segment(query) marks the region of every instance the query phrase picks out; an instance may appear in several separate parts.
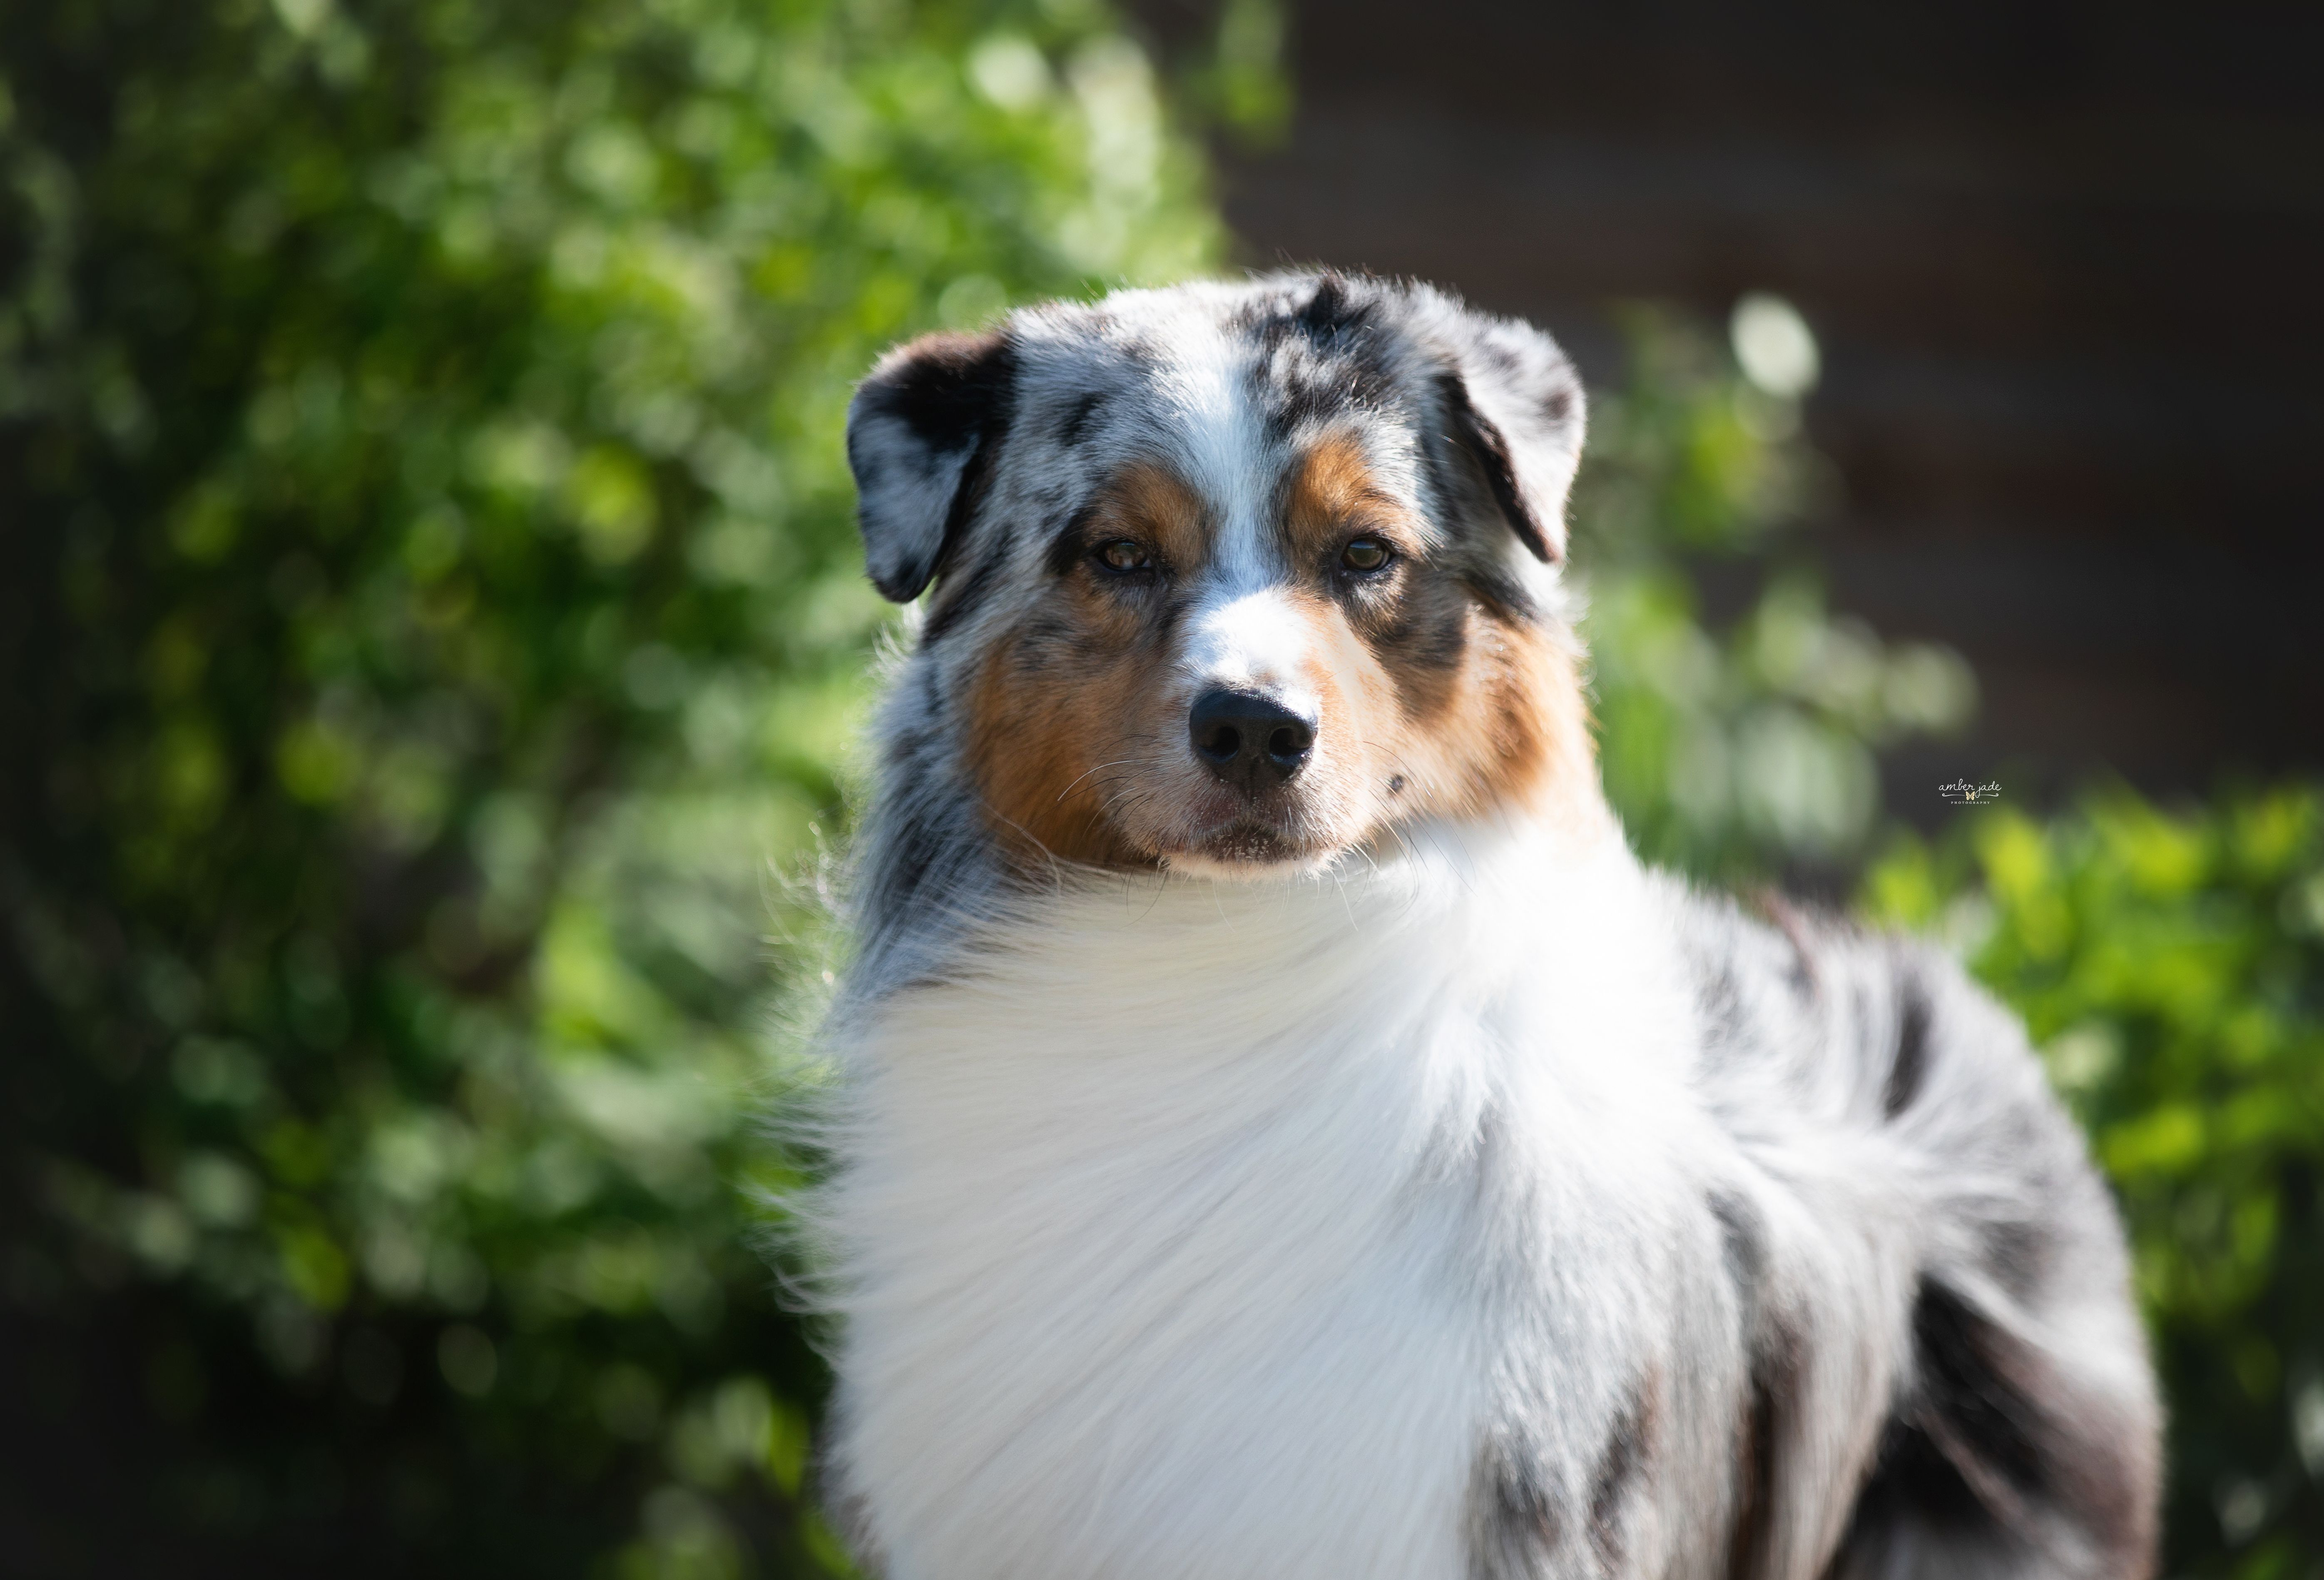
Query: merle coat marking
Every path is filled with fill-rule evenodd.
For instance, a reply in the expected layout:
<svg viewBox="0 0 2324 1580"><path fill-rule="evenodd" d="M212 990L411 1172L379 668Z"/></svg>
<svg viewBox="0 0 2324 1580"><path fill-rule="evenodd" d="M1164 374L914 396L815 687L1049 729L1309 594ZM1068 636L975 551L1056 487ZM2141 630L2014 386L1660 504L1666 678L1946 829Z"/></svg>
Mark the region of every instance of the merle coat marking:
<svg viewBox="0 0 2324 1580"><path fill-rule="evenodd" d="M1297 273L1019 311L991 334L918 341L884 359L858 393L848 436L872 577L891 598L928 600L880 716L878 786L859 850L856 957L829 1033L843 1080L830 1132L843 1164L815 1203L844 1334L829 1477L866 1561L897 1579L968 1577L1732 1576L1739 1580L1979 1575L2142 1580L2153 1564L2159 1418L2112 1206L2012 1019L1931 950L1781 910L1767 922L1637 867L1599 800L1573 665L1562 509L1582 441L1581 387L1549 338L1417 285ZM1224 687L1314 732L1272 780L1206 778L1186 707Z"/></svg>

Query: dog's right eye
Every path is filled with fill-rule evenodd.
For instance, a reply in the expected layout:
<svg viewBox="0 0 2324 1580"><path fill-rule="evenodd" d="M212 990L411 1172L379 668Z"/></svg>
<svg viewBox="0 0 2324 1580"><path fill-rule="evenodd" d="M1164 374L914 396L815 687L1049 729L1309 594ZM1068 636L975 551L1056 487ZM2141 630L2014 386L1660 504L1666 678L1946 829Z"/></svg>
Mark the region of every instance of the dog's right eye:
<svg viewBox="0 0 2324 1580"><path fill-rule="evenodd" d="M1127 539L1107 541L1096 550L1096 558L1107 569L1117 574L1125 574L1150 568L1152 561L1147 550L1140 544Z"/></svg>

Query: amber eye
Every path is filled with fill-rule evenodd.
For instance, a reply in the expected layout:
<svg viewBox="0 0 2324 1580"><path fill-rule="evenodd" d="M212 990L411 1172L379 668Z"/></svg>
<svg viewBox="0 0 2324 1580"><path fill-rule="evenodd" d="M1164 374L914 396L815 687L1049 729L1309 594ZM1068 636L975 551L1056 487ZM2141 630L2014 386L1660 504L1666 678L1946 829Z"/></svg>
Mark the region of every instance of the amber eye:
<svg viewBox="0 0 2324 1580"><path fill-rule="evenodd" d="M1126 573L1148 568L1151 563L1147 549L1130 540L1116 540L1102 544L1097 550L1098 557L1108 569L1120 573Z"/></svg>
<svg viewBox="0 0 2324 1580"><path fill-rule="evenodd" d="M1372 573L1383 568L1392 558L1392 550L1385 541L1378 538L1366 536L1354 539L1346 545L1341 555L1341 562L1348 569L1360 573Z"/></svg>

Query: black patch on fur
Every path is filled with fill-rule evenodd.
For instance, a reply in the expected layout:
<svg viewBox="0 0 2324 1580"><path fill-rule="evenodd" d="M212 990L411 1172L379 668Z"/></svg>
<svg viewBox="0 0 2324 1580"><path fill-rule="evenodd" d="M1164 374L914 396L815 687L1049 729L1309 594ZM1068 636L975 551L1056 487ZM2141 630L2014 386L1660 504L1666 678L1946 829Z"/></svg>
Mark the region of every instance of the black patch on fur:
<svg viewBox="0 0 2324 1580"><path fill-rule="evenodd" d="M1765 1572L1775 1495L1778 1410L1795 1391L1798 1340L1781 1325L1763 1335L1759 1318L1769 1260L1766 1225L1757 1207L1738 1191L1712 1190L1705 1202L1720 1232L1722 1266L1736 1293L1736 1308L1748 1356L1746 1391L1737 1422L1735 1470L1726 1575L1732 1580L1755 1580ZM1731 975L1722 971L1717 979L1729 998L1739 993Z"/></svg>
<svg viewBox="0 0 2324 1580"><path fill-rule="evenodd" d="M2116 1486L2107 1465L2076 1465L2074 1458L2105 1459L2110 1448L2095 1441L2064 1446L2082 1450L2052 1463L2055 1409L2072 1407L2070 1400L2044 1401L2030 1388L2045 1370L2026 1346L1940 1281L1923 1280L1912 1314L1916 1372L1913 1391L1885 1429L1878 1456L1856 1505L1832 1572L1842 1575L1885 1573L1889 1548L1905 1532L1918 1530L1964 1547L2039 1544L2034 1511L2061 1490L2059 1476L2101 1489ZM2085 1526L2102 1539L2117 1535L2094 1520ZM2076 1511L2105 1517L2113 1510Z"/></svg>
<svg viewBox="0 0 2324 1580"><path fill-rule="evenodd" d="M1923 1086L1927 1071L1932 1008L1924 984L1908 968L1899 972L1897 982L1898 1002L1897 1041L1883 1095L1884 1117L1894 1121L1915 1099Z"/></svg>
<svg viewBox="0 0 2324 1580"><path fill-rule="evenodd" d="M1080 396L1072 405L1059 425L1058 439L1068 447L1079 444L1091 420L1106 401L1105 393L1093 391Z"/></svg>
<svg viewBox="0 0 2324 1580"><path fill-rule="evenodd" d="M996 410L987 436L971 454L948 511L943 532L930 571L931 576L943 574L989 492L994 463L1010 414L1004 410Z"/></svg>
<svg viewBox="0 0 2324 1580"><path fill-rule="evenodd" d="M1514 577L1498 566L1485 564L1462 567L1459 573L1461 582L1489 614L1506 623L1516 624L1539 624L1545 616L1538 605Z"/></svg>
<svg viewBox="0 0 2324 1580"><path fill-rule="evenodd" d="M1370 624L1364 634L1373 647L1400 668L1441 673L1459 667L1468 645L1466 607L1454 601L1433 609L1424 596L1406 603L1388 621ZM1418 699L1400 697L1398 700L1408 707Z"/></svg>
<svg viewBox="0 0 2324 1580"><path fill-rule="evenodd" d="M949 576L939 587L938 600L923 625L920 641L923 646L936 642L973 612L982 603L1007 568L1010 546L1005 541L993 542L986 552L956 585Z"/></svg>
<svg viewBox="0 0 2324 1580"><path fill-rule="evenodd" d="M2045 1489L2045 1468L2038 1440L2040 1407L2023 1391L2006 1354L2017 1342L1942 1283L1923 1281L1914 1307L1913 1324L1919 1373L1920 1415L1955 1455L1966 1453L2019 1492L2036 1495Z"/></svg>
<svg viewBox="0 0 2324 1580"><path fill-rule="evenodd" d="M1458 373L1439 374L1437 383L1452 439L1472 458L1483 476L1498 508L1530 552L1546 564L1560 558L1543 523L1536 522L1523 503L1507 442L1498 429L1476 411Z"/></svg>
<svg viewBox="0 0 2324 1580"><path fill-rule="evenodd" d="M1016 361L1014 340L1004 334L931 336L918 354L897 370L896 375L867 388L882 413L899 419L933 450L950 453L964 448L990 433L996 403L1006 404L1013 393Z"/></svg>
<svg viewBox="0 0 2324 1580"><path fill-rule="evenodd" d="M907 913L918 894L947 857L949 845L942 831L922 818L912 816L900 819L883 850L884 862L874 881L871 909L873 914L884 919L897 919Z"/></svg>
<svg viewBox="0 0 2324 1580"><path fill-rule="evenodd" d="M1015 651L1028 665L1074 661L1082 658L1093 647L1093 639L1055 611L1046 611L1035 615L1018 630Z"/></svg>
<svg viewBox="0 0 2324 1580"><path fill-rule="evenodd" d="M1334 271L1316 276L1312 290L1295 309L1285 295L1277 295L1251 304L1241 323L1255 335L1263 349L1271 353L1296 337L1327 348L1343 342L1351 333L1371 329L1376 322L1379 301L1362 292L1362 283Z"/></svg>
<svg viewBox="0 0 2324 1580"><path fill-rule="evenodd" d="M1801 1416L1800 1390L1806 1339L1789 1318L1771 1313L1752 1346L1747 1406L1739 1434L1737 1479L1738 1504L1730 1536L1729 1575L1738 1580L1767 1575L1773 1559L1774 1513L1782 1492L1782 1444Z"/></svg>
<svg viewBox="0 0 2324 1580"><path fill-rule="evenodd" d="M1892 1418L1884 1433L1873 1471L1858 1498L1842 1548L1846 1553L1863 1537L1906 1520L1956 1534L1978 1529L1989 1522L1989 1517L1969 1482L1917 1421L1900 1417Z"/></svg>
<svg viewBox="0 0 2324 1580"><path fill-rule="evenodd" d="M1986 1266L2001 1287L2015 1299L2025 1299L2033 1296L2047 1280L2056 1240L2048 1222L2003 1219L1987 1224L1982 1234Z"/></svg>
<svg viewBox="0 0 2324 1580"><path fill-rule="evenodd" d="M995 454L1014 414L1018 361L1015 341L1006 333L930 336L919 351L890 374L867 383L861 393L870 410L901 421L933 452L948 455L973 447L951 500L936 551L926 563L908 563L896 575L874 582L883 596L900 604L917 596L944 568L988 490ZM850 462L861 477L864 464L851 436Z"/></svg>
<svg viewBox="0 0 2324 1580"><path fill-rule="evenodd" d="M1367 294L1364 284L1334 273L1320 276L1311 294L1296 310L1278 298L1275 307L1257 312L1247 322L1261 351L1253 374L1268 438L1280 444L1297 430L1344 408L1386 405L1395 393L1390 371L1381 354L1377 294Z"/></svg>
<svg viewBox="0 0 2324 1580"><path fill-rule="evenodd" d="M1774 1506L1776 1446L1776 1405L1770 1377L1762 1367L1754 1365L1738 1431L1736 1474L1726 1574L1732 1580L1760 1580L1768 1568L1771 1556L1768 1551Z"/></svg>
<svg viewBox="0 0 2324 1580"><path fill-rule="evenodd" d="M1589 1526L1590 1539L1602 1564L1609 1572L1619 1567L1623 1555L1623 1512L1630 1492L1653 1453L1657 1400L1655 1379L1649 1375L1635 1388L1628 1404L1614 1421L1592 1484Z"/></svg>
<svg viewBox="0 0 2324 1580"><path fill-rule="evenodd" d="M1544 1573L1560 1538L1561 1524L1555 1494L1540 1480L1536 1464L1503 1434L1496 1434L1481 1445L1471 1472L1470 1493L1469 1569L1471 1580L1534 1580Z"/></svg>
<svg viewBox="0 0 2324 1580"><path fill-rule="evenodd" d="M1724 1267L1736 1289L1741 1308L1748 1311L1753 1308L1766 1268L1766 1257L1765 1226L1757 1209L1743 1196L1717 1189L1707 1196L1707 1206L1720 1229Z"/></svg>
<svg viewBox="0 0 2324 1580"><path fill-rule="evenodd" d="M1092 503L1074 512L1053 536L1045 558L1047 568L1053 576L1061 577L1068 574L1079 566L1094 546L1088 541L1088 526L1097 513L1098 506Z"/></svg>
<svg viewBox="0 0 2324 1580"><path fill-rule="evenodd" d="M1350 356L1308 358L1303 365L1287 368L1262 369L1258 375L1264 406L1263 425L1269 439L1277 444L1287 443L1294 432L1350 409L1360 410L1383 404L1389 386L1385 374Z"/></svg>
<svg viewBox="0 0 2324 1580"><path fill-rule="evenodd" d="M1323 340L1337 339L1344 331L1369 326L1372 319L1375 303L1357 300L1351 295L1346 280L1337 273L1326 273L1317 282L1315 291L1296 316L1297 328L1312 337Z"/></svg>
<svg viewBox="0 0 2324 1580"><path fill-rule="evenodd" d="M1342 402L1342 393L1327 380L1310 374L1286 379L1272 386L1275 398L1266 407L1265 422L1268 438L1278 444L1286 441L1294 431L1322 418Z"/></svg>
<svg viewBox="0 0 2324 1580"><path fill-rule="evenodd" d="M1175 630L1196 606L1198 598L1192 591L1180 589L1162 599L1155 616L1154 640L1158 642L1167 642Z"/></svg>

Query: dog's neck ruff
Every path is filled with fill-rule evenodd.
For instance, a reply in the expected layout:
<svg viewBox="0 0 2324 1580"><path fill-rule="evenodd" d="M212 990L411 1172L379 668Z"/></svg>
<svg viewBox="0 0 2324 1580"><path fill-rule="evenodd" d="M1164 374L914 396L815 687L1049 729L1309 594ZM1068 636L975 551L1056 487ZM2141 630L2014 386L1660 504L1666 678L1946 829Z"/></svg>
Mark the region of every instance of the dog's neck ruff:
<svg viewBox="0 0 2324 1580"><path fill-rule="evenodd" d="M1698 1138L1687 1114L1688 1001L1646 881L1617 835L1575 850L1538 830L1420 829L1398 861L1302 880L1243 885L1150 878L1069 882L964 943L948 971L861 1009L844 1039L846 1167L826 1197L847 1335L836 1454L847 1479L883 1488L877 1535L894 1578L1452 1576L1464 1574L1464 1498L1506 1360L1544 1349L1536 1296L1564 1254L1604 1255L1609 1237L1645 1243ZM1654 1317L1599 1289L1575 1286L1549 1348L1597 1351ZM1603 1414L1608 1379L1547 1375L1580 1418Z"/></svg>

